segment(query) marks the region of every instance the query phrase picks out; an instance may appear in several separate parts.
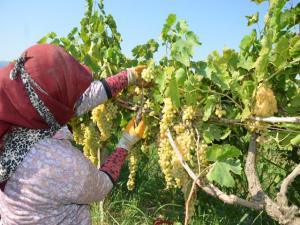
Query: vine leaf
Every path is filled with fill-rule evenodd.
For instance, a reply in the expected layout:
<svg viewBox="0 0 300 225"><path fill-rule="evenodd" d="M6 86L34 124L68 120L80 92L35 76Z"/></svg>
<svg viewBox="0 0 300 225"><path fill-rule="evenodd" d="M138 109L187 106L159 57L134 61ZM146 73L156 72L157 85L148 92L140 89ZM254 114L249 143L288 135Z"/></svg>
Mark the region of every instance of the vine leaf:
<svg viewBox="0 0 300 225"><path fill-rule="evenodd" d="M220 161L225 160L230 158L234 158L239 156L242 154L240 150L236 147L230 144L220 145L215 144L213 145L207 149L206 154L206 158L210 161Z"/></svg>
<svg viewBox="0 0 300 225"><path fill-rule="evenodd" d="M294 44L290 49L290 54L291 56L297 58L295 57L300 57L300 37L296 37L298 38L294 38L296 39L292 41L296 42L292 44ZM295 41L296 40L298 41Z"/></svg>
<svg viewBox="0 0 300 225"><path fill-rule="evenodd" d="M230 160L222 161L218 161L214 163L213 167L212 167L207 175L207 179L212 182L213 180L222 186L229 187L233 187L235 186L235 182L231 174L231 172L240 175L242 170L240 161L238 160L228 159Z"/></svg>
<svg viewBox="0 0 300 225"><path fill-rule="evenodd" d="M183 86L186 79L187 78L185 70L183 68L179 68L176 72L175 74L176 80L178 84L178 86Z"/></svg>
<svg viewBox="0 0 300 225"><path fill-rule="evenodd" d="M255 14L248 16L246 16L246 17L248 21L247 25L250 26L258 22L259 18L259 14L257 11Z"/></svg>
<svg viewBox="0 0 300 225"><path fill-rule="evenodd" d="M195 83L192 81L194 80L186 80L184 84L184 88L185 92L184 97L185 99L187 104L190 105L196 105L197 101L197 92L195 90L195 85L194 87Z"/></svg>
<svg viewBox="0 0 300 225"><path fill-rule="evenodd" d="M291 144L295 146L300 146L300 134L298 135L290 141Z"/></svg>
<svg viewBox="0 0 300 225"><path fill-rule="evenodd" d="M242 53L249 52L250 49L253 45L256 39L257 35L257 33L255 29L253 29L251 33L252 34L246 35L245 35L241 41L239 46L241 50Z"/></svg>
<svg viewBox="0 0 300 225"><path fill-rule="evenodd" d="M172 101L174 105L178 108L180 107L180 95L176 79L174 74L172 74L171 79L169 83L169 85L166 91L166 96L171 98Z"/></svg>
<svg viewBox="0 0 300 225"><path fill-rule="evenodd" d="M203 121L207 121L211 115L215 108L215 107L217 100L216 96L215 95L211 95L207 97L206 103L204 107Z"/></svg>
<svg viewBox="0 0 300 225"><path fill-rule="evenodd" d="M206 153L206 157L209 161L213 161L215 162L207 175L207 179L212 182L213 180L222 186L229 187L234 187L235 183L233 178L231 172L240 175L242 170L240 161L238 159L234 159L242 154L240 150L234 146L232 145L227 144L223 145L213 145L209 147Z"/></svg>
<svg viewBox="0 0 300 225"><path fill-rule="evenodd" d="M48 39L53 39L57 37L57 34L55 32L51 32L49 33L40 39L37 43L42 44L43 44L47 43Z"/></svg>
<svg viewBox="0 0 300 225"><path fill-rule="evenodd" d="M203 132L203 138L205 142L205 143L209 144L213 142L215 140L219 141L221 139L222 135L222 130L217 125L213 124L204 124L202 128Z"/></svg>
<svg viewBox="0 0 300 225"><path fill-rule="evenodd" d="M259 4L267 0L252 0L250 1L257 3L255 4Z"/></svg>
<svg viewBox="0 0 300 225"><path fill-rule="evenodd" d="M169 14L166 20L166 22L163 27L161 35L161 38L164 40L166 40L168 36L168 33L171 29L173 25L176 21L177 17L176 18L176 14Z"/></svg>
<svg viewBox="0 0 300 225"><path fill-rule="evenodd" d="M186 33L186 39L178 39L177 41L172 44L171 50L171 54L172 58L186 66L190 66L190 59L192 56L194 51L194 47L201 44L198 39L196 35L192 32L191 31Z"/></svg>
<svg viewBox="0 0 300 225"><path fill-rule="evenodd" d="M288 46L289 48L289 43L288 39L284 36L282 36L279 40L274 50L274 52L272 56L271 60L276 67L280 68L285 65L289 56L289 51Z"/></svg>
<svg viewBox="0 0 300 225"><path fill-rule="evenodd" d="M230 89L229 82L230 84L230 78L227 72L222 73L218 73L213 70L215 70L214 68L206 67L205 72L206 77L211 80L214 84L221 88L222 92L223 91Z"/></svg>

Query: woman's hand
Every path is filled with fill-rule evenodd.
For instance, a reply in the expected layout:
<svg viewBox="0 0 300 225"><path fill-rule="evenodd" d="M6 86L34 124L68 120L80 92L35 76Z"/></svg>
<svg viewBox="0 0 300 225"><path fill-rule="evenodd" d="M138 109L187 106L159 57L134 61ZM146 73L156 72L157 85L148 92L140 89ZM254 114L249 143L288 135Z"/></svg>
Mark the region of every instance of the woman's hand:
<svg viewBox="0 0 300 225"><path fill-rule="evenodd" d="M133 72L134 72L137 77L141 77L141 73L144 72L142 71L148 67L145 65L138 65L138 66L131 68Z"/></svg>
<svg viewBox="0 0 300 225"><path fill-rule="evenodd" d="M119 147L128 150L126 151L130 151L133 145L141 139L144 133L145 127L143 116L140 122L135 127L135 117L133 117L129 122L122 136L117 145L117 147Z"/></svg>
<svg viewBox="0 0 300 225"><path fill-rule="evenodd" d="M148 68L147 67L146 65L139 65L135 67L133 67L128 69L128 71L130 71L128 78L129 80L129 84L135 84L140 87L144 87L147 88L153 86L153 84L150 84L146 82L142 79L141 75L144 69Z"/></svg>

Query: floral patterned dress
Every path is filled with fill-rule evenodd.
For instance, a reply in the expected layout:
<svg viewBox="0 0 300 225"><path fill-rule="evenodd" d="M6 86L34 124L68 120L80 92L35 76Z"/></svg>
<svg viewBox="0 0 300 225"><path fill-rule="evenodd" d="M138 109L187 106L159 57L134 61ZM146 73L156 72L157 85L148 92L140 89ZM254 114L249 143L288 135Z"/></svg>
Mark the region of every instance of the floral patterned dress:
<svg viewBox="0 0 300 225"><path fill-rule="evenodd" d="M7 182L4 192L0 191L0 205L1 225L32 225L36 224L41 225L90 225L91 223L89 208L90 203L103 200L106 194L113 188L113 184L118 178L122 166L127 155L127 151L123 149L119 148L108 158L99 171L78 149L73 146L69 140L73 136L66 127L64 127L56 133L54 137L41 140L33 146L15 172ZM90 110L115 95L130 83L127 72L124 71L103 81L94 81L81 97L76 107L78 115Z"/></svg>

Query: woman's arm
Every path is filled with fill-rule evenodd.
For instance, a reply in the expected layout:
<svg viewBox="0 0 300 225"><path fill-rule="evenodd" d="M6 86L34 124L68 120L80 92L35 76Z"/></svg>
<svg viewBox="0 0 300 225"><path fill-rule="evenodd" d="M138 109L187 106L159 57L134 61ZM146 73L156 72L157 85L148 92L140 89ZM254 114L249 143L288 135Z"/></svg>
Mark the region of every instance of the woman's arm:
<svg viewBox="0 0 300 225"><path fill-rule="evenodd" d="M101 171L107 174L113 184L115 184L117 181L120 175L121 170L128 154L128 151L122 148L118 147L117 147L113 153L107 158L102 166L101 165L100 171Z"/></svg>
<svg viewBox="0 0 300 225"><path fill-rule="evenodd" d="M77 204L88 204L99 201L102 201L105 197L111 190L119 177L122 167L125 161L128 154L127 150L120 148L116 148L116 150L107 158L105 162L100 169L100 171L86 159L86 162L81 163L81 167L86 169L84 176L81 181L83 181L82 186L77 194L76 193L72 201Z"/></svg>
<svg viewBox="0 0 300 225"><path fill-rule="evenodd" d="M98 105L103 103L107 100L117 95L121 91L129 85L134 84L136 80L136 75L132 72L133 71L129 69L120 72L115 75L99 81L93 81L87 90L83 94L79 100L76 104L76 114L81 115L97 106Z"/></svg>
<svg viewBox="0 0 300 225"><path fill-rule="evenodd" d="M90 168L89 173L85 178L84 186L81 193L78 196L76 203L81 204L88 204L95 201L101 201L104 197L111 189L116 182L120 175L121 170L128 154L128 152L136 142L140 140L143 135L145 127L144 126L144 122L143 118L136 128L134 125L134 118L128 124L121 138L118 143L115 151L106 159L104 164L101 166L100 171L96 172L96 168Z"/></svg>

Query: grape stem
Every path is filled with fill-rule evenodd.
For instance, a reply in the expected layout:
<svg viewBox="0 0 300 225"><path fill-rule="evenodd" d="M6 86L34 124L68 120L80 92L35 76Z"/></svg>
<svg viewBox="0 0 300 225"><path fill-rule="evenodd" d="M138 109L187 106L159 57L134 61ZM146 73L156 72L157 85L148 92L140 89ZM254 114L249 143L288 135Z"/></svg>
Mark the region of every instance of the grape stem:
<svg viewBox="0 0 300 225"><path fill-rule="evenodd" d="M117 104L123 108L133 111L136 111L137 109L137 105L134 105L133 103L122 100L123 99L116 98L115 100L116 104Z"/></svg>

